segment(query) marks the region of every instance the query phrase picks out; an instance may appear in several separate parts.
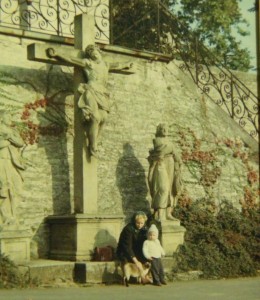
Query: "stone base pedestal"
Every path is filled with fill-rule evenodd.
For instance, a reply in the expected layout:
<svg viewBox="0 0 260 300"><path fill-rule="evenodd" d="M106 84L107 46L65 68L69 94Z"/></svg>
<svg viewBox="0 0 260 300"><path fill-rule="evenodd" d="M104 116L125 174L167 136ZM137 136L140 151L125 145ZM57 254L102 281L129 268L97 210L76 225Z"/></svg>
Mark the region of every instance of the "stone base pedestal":
<svg viewBox="0 0 260 300"><path fill-rule="evenodd" d="M172 257L174 252L176 251L178 246L184 243L184 236L186 229L182 226L180 226L180 221L178 220L166 220L161 222L162 233L162 237L161 239L162 245L165 251L166 257Z"/></svg>
<svg viewBox="0 0 260 300"><path fill-rule="evenodd" d="M2 229L0 232L0 253L5 255L9 257L13 262L17 263L24 262L28 262L30 259L30 247L31 233L29 230L23 229L16 229L8 228L9 227Z"/></svg>
<svg viewBox="0 0 260 300"><path fill-rule="evenodd" d="M88 261L92 259L94 247L111 246L116 249L118 238L122 229L123 216L101 216L85 214L74 214L76 215L62 216L51 216L47 218L47 220L50 226L50 249L49 258L51 259L77 261Z"/></svg>

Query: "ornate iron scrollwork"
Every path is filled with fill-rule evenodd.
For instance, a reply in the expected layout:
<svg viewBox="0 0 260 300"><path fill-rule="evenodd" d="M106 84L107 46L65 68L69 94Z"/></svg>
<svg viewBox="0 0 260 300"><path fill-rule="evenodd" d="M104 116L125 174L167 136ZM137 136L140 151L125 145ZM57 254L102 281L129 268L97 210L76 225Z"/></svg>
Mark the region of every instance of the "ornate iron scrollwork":
<svg viewBox="0 0 260 300"><path fill-rule="evenodd" d="M88 13L95 16L96 34L96 41L103 43L109 43L109 0L30 0L32 1L24 0L0 0L0 25L2 26L46 33L53 35L68 37L73 37L74 33L74 16L82 13Z"/></svg>

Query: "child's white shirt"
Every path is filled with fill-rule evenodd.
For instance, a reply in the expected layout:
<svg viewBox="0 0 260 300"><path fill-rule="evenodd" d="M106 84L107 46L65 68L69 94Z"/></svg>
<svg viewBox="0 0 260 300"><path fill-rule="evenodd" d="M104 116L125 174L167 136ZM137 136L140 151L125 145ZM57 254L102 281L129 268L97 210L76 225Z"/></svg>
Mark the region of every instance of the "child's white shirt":
<svg viewBox="0 0 260 300"><path fill-rule="evenodd" d="M157 240L145 240L144 244L143 245L143 253L146 258L149 259L152 257L156 258L160 258L165 255L165 252L160 243L159 239L155 239Z"/></svg>

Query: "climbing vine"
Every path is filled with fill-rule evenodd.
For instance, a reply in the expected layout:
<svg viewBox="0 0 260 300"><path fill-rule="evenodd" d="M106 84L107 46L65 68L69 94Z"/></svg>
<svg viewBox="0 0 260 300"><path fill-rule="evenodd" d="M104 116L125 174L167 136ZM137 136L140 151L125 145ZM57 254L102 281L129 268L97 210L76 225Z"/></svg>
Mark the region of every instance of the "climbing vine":
<svg viewBox="0 0 260 300"><path fill-rule="evenodd" d="M221 168L217 165L218 160L215 149L213 150L201 150L202 141L197 138L195 134L189 127L186 131L179 131L180 139L179 143L181 147L182 151L182 160L191 171L194 167L200 170L200 176L198 179L200 184L206 188L214 185L221 174ZM192 172L196 178L195 172Z"/></svg>
<svg viewBox="0 0 260 300"><path fill-rule="evenodd" d="M58 136L62 134L68 130L71 126L71 120L61 107L60 108L61 104L54 102L56 94L52 97L39 99L33 102L25 104L21 114L20 121L17 121L16 124L25 143L32 145L38 142L40 136ZM39 116L43 121L44 126L35 122L35 114ZM64 105L71 107L74 105L68 104Z"/></svg>
<svg viewBox="0 0 260 300"><path fill-rule="evenodd" d="M248 184L244 188L244 197L239 201L241 205L243 213L248 216L252 210L253 209L257 209L258 206L259 208L259 203L258 199L259 195L259 176L257 171L250 165L248 157L248 153L244 150L244 146L242 141L241 140L237 138L238 139L225 139L224 142L226 146L232 150L233 156L235 158L241 159L247 171L247 180Z"/></svg>
<svg viewBox="0 0 260 300"><path fill-rule="evenodd" d="M223 171L226 159L232 158L236 160L240 160L245 171L245 178L243 190L243 194L240 200L241 209L235 208L228 199L219 199L218 204L206 194L205 198L195 199L189 195L188 191L184 189L178 200L178 203L174 210L174 216L180 220L182 225L186 228L185 241L179 248L175 255L176 263L175 272L195 270L201 270L204 278L211 278L230 277L256 275L258 269L260 265L260 237L259 218L260 210L258 196L259 198L259 176L257 171L251 163L248 156L248 149L239 138L231 139L230 138L218 139L211 143L210 147L206 145L205 149L210 150L203 150L202 145L203 141L197 138L194 132L189 128L179 132L180 136L179 144L182 152L182 160L192 174L204 188L207 192L207 188L215 185Z"/></svg>
<svg viewBox="0 0 260 300"><path fill-rule="evenodd" d="M5 70L0 70L1 75L0 82L0 95L5 99L9 99L12 104L8 107L6 104L1 106L11 112L17 111L20 116L14 120L14 126L20 133L26 145L32 145L39 142L39 136L58 136L71 130L72 124L71 117L66 112L65 108L73 107L73 105L64 100L68 95L72 95L74 91L71 90L71 77L66 76L61 69L55 69L54 66L50 66L45 77L40 77L40 80L44 82L45 91L39 90L39 87L34 80L26 79L21 78ZM7 87L13 85L18 88L22 86L24 91L33 91L36 95L43 94L44 96L32 102L28 102L21 107L22 103L17 98L17 94L9 91ZM56 84L55 89L57 91L49 95L55 81ZM56 86L60 87L58 91Z"/></svg>
<svg viewBox="0 0 260 300"><path fill-rule="evenodd" d="M181 151L182 160L194 178L203 186L207 195L209 192L209 188L215 185L223 172L222 169L225 166L221 157L232 157L241 161L246 171L247 184L243 187L244 191L244 197L239 201L242 207L245 212L249 209L257 207L258 203L259 189L258 183L259 181L259 177L258 173L250 163L248 156L248 148L246 148L242 140L239 138L230 139L232 138L217 139L213 142L212 142L210 146L204 147L206 150L201 149L204 141L198 138L193 130L189 128L179 130L179 144ZM187 198L187 195L181 195L180 198L182 197Z"/></svg>

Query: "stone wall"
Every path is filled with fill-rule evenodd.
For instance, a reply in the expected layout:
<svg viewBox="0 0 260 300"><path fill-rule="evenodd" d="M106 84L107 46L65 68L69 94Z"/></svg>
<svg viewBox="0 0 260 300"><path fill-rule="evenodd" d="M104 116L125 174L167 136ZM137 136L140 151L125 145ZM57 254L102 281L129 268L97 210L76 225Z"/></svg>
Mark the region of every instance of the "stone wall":
<svg viewBox="0 0 260 300"><path fill-rule="evenodd" d="M253 172L258 173L258 164L253 155L258 150L257 143L242 130L218 107L199 92L191 79L178 68L178 63L174 61L166 63L105 52L104 56L107 61L134 61L135 74L127 75L110 73L108 86L112 105L108 120L103 129L99 142L98 181L98 202L100 212L115 214L123 213L127 220L135 210L149 210L150 197L147 183L148 165L147 159L158 123L165 122L169 124L171 137L178 153L183 160L183 170L184 196L195 200L200 198L213 199L219 204L225 198L239 207L239 201L244 198L245 186L256 192L255 182L248 182L248 173ZM32 245L32 258L48 256L48 228L45 224L45 217L52 215L70 214L73 210L73 176L72 172L73 142L73 92L72 69L68 67L52 66L27 60L27 45L35 41L0 35L0 108L11 112L16 126L21 132L26 143L22 153L25 163L23 191L20 196L19 217L22 222L31 228L33 234Z"/></svg>

